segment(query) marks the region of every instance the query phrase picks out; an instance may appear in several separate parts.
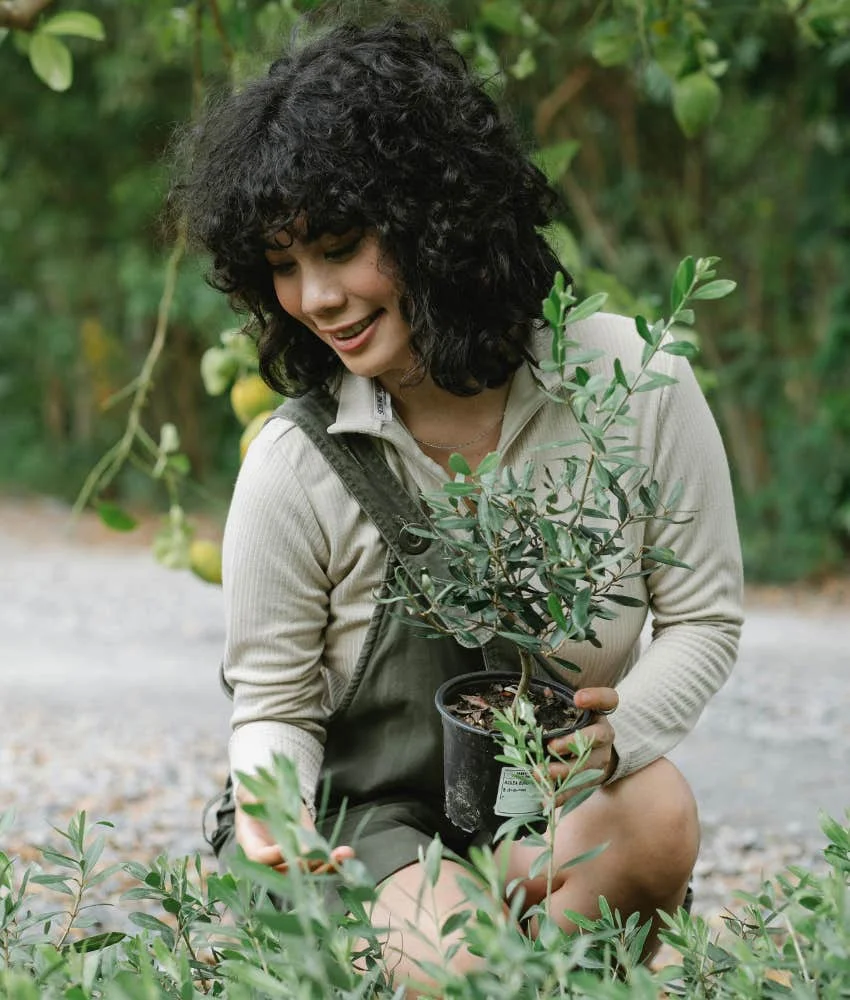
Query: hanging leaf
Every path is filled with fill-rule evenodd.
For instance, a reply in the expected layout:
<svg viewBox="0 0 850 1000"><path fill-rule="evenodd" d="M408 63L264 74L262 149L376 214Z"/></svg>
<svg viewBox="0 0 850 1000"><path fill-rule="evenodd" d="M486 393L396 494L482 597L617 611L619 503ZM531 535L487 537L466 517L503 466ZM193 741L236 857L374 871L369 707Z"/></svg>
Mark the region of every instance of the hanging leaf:
<svg viewBox="0 0 850 1000"><path fill-rule="evenodd" d="M40 26L39 32L54 35L61 35L81 37L101 41L105 39L105 30L103 24L95 15L82 11L67 11L55 15Z"/></svg>
<svg viewBox="0 0 850 1000"><path fill-rule="evenodd" d="M721 104L721 91L714 79L706 71L700 70L675 81L673 89L673 108L674 116L682 131L690 139L698 134L711 122L718 112Z"/></svg>
<svg viewBox="0 0 850 1000"><path fill-rule="evenodd" d="M611 67L623 65L629 61L638 39L635 33L614 22L609 22L602 25L595 35L591 47L591 53L594 59L603 67Z"/></svg>
<svg viewBox="0 0 850 1000"><path fill-rule="evenodd" d="M33 70L40 79L54 91L61 92L69 89L73 78L73 63L71 53L65 44L57 38L37 31L31 38L29 49L29 58Z"/></svg>
<svg viewBox="0 0 850 1000"><path fill-rule="evenodd" d="M118 531L127 532L137 528L138 521L117 505L112 503L103 502L96 505L97 512L102 521L110 528Z"/></svg>

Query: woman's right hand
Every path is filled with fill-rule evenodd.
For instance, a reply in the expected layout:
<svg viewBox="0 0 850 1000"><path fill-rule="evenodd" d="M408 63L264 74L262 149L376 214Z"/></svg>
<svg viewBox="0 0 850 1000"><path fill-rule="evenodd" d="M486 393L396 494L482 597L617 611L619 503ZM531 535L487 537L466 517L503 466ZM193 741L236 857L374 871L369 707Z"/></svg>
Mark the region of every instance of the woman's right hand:
<svg viewBox="0 0 850 1000"><path fill-rule="evenodd" d="M279 871L286 871L289 863L283 856L280 846L272 839L264 823L258 818L248 815L241 807L242 801L251 801L247 798L237 794L237 806L235 816L235 832L237 842L242 848L249 859L274 868ZM356 856L351 846L338 846L331 851L331 863L326 863L315 860L298 859L301 865L319 875L336 871L339 864ZM307 830L315 831L315 824L305 805L300 816L300 825Z"/></svg>

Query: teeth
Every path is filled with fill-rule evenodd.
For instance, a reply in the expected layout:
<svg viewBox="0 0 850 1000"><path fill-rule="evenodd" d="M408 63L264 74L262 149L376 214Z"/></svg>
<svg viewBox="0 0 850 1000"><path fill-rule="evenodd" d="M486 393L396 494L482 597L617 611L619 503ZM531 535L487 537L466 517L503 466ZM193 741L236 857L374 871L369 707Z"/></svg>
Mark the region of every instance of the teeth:
<svg viewBox="0 0 850 1000"><path fill-rule="evenodd" d="M348 328L342 333L335 335L340 339L349 339L357 335L367 328L375 318L375 314L373 314Z"/></svg>

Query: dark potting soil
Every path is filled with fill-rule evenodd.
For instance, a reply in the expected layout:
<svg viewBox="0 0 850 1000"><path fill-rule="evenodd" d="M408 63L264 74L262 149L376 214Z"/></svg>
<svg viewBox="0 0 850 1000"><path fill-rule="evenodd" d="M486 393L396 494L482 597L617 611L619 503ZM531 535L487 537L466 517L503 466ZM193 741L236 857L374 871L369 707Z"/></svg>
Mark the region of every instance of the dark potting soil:
<svg viewBox="0 0 850 1000"><path fill-rule="evenodd" d="M453 716L482 731L495 731L493 720L493 708L504 710L510 706L516 694L517 685L494 682L476 694L461 694L457 702L445 706ZM536 721L546 733L561 729L572 730L584 712L566 701L552 689L546 686L540 689L530 687L526 694L533 707Z"/></svg>

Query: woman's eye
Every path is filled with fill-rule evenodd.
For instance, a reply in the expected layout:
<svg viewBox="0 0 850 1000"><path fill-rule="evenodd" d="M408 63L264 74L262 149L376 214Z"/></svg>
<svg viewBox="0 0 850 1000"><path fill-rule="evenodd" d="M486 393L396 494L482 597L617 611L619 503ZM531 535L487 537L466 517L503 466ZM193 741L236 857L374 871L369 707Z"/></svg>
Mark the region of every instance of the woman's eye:
<svg viewBox="0 0 850 1000"><path fill-rule="evenodd" d="M362 237L358 235L354 239L346 241L344 244L327 250L326 257L330 260L338 261L346 259L354 255L361 243Z"/></svg>
<svg viewBox="0 0 850 1000"><path fill-rule="evenodd" d="M294 264L290 261L282 261L268 260L268 263L273 273L279 275L287 275L291 274L294 268Z"/></svg>

